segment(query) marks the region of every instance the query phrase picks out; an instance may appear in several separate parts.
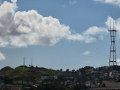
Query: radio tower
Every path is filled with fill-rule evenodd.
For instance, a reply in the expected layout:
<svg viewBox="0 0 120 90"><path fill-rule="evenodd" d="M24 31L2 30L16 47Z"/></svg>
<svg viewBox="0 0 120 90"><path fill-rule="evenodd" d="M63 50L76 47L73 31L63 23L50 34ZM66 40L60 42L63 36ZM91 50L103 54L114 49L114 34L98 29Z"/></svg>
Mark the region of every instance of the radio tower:
<svg viewBox="0 0 120 90"><path fill-rule="evenodd" d="M23 66L25 66L25 57L23 57Z"/></svg>
<svg viewBox="0 0 120 90"><path fill-rule="evenodd" d="M31 57L31 67L32 65L33 67L33 62L32 61L33 61Z"/></svg>
<svg viewBox="0 0 120 90"><path fill-rule="evenodd" d="M110 33L111 41L110 50L109 63L109 67L112 63L113 67L115 65L117 65L116 56L116 47L115 42L116 34L117 30L116 29L115 22L113 20L113 27L111 27L111 22L110 25L110 30L108 30Z"/></svg>

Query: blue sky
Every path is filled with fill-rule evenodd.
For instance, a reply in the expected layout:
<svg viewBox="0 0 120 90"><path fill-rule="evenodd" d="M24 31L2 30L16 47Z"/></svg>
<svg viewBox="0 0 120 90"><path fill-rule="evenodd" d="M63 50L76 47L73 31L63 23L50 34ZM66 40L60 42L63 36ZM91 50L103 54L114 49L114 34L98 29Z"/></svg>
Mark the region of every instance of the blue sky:
<svg viewBox="0 0 120 90"><path fill-rule="evenodd" d="M0 68L7 66L15 67L21 65L22 65L24 55L26 58L26 65L29 65L31 62L31 58L33 58L33 65L36 66L49 68L56 69L77 69L86 66L92 66L96 67L103 66L107 66L108 64L107 60L109 59L110 37L107 31L110 18L111 19L115 19L117 24L115 25L118 30L120 26L119 14L120 16L120 2L115 2L111 0L98 0L42 0L17 0L19 1L14 0L10 1L11 0L2 0L0 8L0 24L4 26L0 26L0 34L1 32L0 43L1 59L0 64L1 62ZM120 44L119 46L120 38L118 33L117 35L116 41L117 53L117 57L119 60L120 50ZM46 22L50 24L50 26L47 26ZM40 18L42 21L37 20ZM22 29L24 31L18 31ZM27 25L32 25L28 27ZM35 33L35 35L32 34Z"/></svg>

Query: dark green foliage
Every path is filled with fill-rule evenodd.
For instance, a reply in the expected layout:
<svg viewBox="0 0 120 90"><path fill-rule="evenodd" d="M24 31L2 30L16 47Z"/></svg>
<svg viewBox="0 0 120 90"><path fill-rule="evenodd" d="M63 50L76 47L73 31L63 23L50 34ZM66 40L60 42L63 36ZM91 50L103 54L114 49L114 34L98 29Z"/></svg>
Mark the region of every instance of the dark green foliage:
<svg viewBox="0 0 120 90"><path fill-rule="evenodd" d="M14 69L8 66L3 68L0 70L0 77L7 78L5 79L10 79L11 81L16 80L32 81L42 78L40 77L42 76L54 76L54 75L59 77L60 76L62 75L63 77L63 75L68 76L69 74L70 73L65 73L61 71L49 69L44 68L34 67L21 66L17 67Z"/></svg>

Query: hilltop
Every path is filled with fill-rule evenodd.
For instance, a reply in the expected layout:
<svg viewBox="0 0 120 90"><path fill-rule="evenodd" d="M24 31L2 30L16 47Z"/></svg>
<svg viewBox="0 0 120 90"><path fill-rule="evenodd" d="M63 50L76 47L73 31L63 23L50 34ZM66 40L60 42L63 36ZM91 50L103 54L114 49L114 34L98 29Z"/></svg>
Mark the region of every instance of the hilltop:
<svg viewBox="0 0 120 90"><path fill-rule="evenodd" d="M25 86L28 85L30 87L41 87L41 85L43 86L47 84L51 85L51 84L59 87L59 85L61 85L67 88L73 88L77 87L82 88L87 88L104 87L105 85L106 84L102 82L105 81L105 80L119 82L120 80L120 67L118 66L110 66L112 67L107 66L96 68L89 66L84 67L77 70L71 70L71 72L68 68L66 71L61 70L63 69L57 70L49 69L41 67L27 66L19 66L15 68L12 68L8 66L6 66L0 70L0 84L1 86L4 82L4 85L12 84L10 85L21 85Z"/></svg>

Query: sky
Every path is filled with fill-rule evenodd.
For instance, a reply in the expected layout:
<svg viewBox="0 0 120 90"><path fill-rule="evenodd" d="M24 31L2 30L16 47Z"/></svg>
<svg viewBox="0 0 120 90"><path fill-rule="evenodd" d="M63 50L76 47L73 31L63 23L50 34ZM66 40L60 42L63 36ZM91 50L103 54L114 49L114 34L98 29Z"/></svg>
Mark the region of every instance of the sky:
<svg viewBox="0 0 120 90"><path fill-rule="evenodd" d="M74 69L78 69L85 66L94 66L92 67L108 66L109 53L110 45L110 36L108 30L110 26L111 21L116 23L116 29L118 30L116 40L117 55L118 65L120 61L120 43L119 45L120 39L120 0L0 0L0 64L0 68L7 66L16 67L23 64L23 57L25 57L26 65L31 65L31 57L34 66L36 66L54 69L61 69L61 68L65 70L69 68L70 70Z"/></svg>

